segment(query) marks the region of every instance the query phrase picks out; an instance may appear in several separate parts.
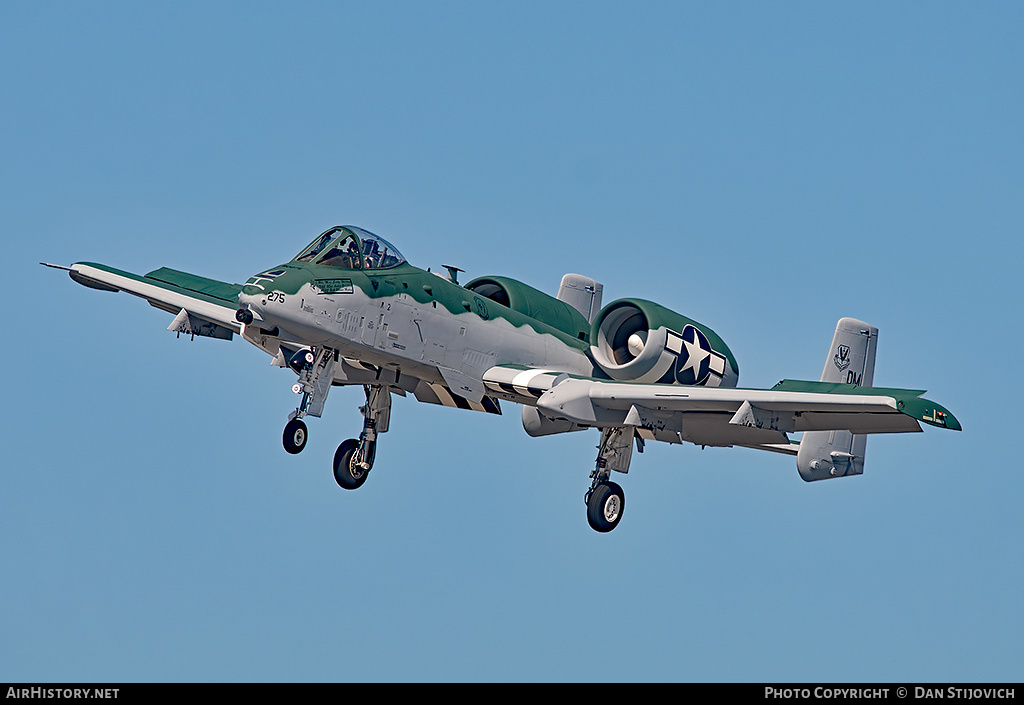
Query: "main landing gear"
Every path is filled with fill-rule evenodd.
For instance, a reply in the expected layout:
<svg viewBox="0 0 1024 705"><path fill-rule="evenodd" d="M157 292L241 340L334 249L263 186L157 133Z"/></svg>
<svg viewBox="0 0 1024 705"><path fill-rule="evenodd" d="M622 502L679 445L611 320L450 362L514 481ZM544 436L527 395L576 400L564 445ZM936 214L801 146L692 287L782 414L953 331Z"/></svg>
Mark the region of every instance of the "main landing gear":
<svg viewBox="0 0 1024 705"><path fill-rule="evenodd" d="M363 387L366 395L366 404L359 408L364 418L363 430L358 440L349 439L341 443L337 449L334 457L333 468L335 480L340 487L351 490L359 488L365 481L374 462L377 434L388 431L391 405L391 395L389 390L382 386L373 386L367 385Z"/></svg>
<svg viewBox="0 0 1024 705"><path fill-rule="evenodd" d="M617 526L623 515L625 502L623 489L616 483L609 480L612 470L627 473L631 458L634 436L633 426L603 428L595 470L591 473L592 483L585 496L588 524L596 531L603 533L610 532Z"/></svg>
<svg viewBox="0 0 1024 705"><path fill-rule="evenodd" d="M594 482L586 497L588 523L594 530L603 533L611 531L618 525L624 510L624 494L622 488L616 483L604 480Z"/></svg>

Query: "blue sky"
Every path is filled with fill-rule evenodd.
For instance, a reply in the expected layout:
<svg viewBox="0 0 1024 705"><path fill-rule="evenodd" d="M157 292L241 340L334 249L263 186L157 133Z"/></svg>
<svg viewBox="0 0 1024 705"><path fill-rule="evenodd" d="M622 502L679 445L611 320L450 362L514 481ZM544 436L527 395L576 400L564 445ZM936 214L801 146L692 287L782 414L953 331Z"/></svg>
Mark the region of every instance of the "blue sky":
<svg viewBox="0 0 1024 705"><path fill-rule="evenodd" d="M1024 629L1021 501L1024 479L1016 441L1022 340L1018 285L1022 259L1024 11L1019 3L442 2L140 3L7 2L0 6L0 174L5 348L0 506L0 681L1019 681ZM805 485L789 457L746 450L649 445L622 480L628 504L621 526L605 536L588 529L583 502L598 438L592 433L530 440L511 404L498 418L398 400L369 482L355 493L338 489L328 469L337 443L359 432L361 391L335 389L303 455L288 456L279 445L294 378L246 342L174 339L169 316L132 297L86 290L37 262L97 261L141 273L164 265L232 282L290 258L318 233L340 222L360 225L390 240L415 264L514 277L552 293L567 270L602 280L606 302L629 295L652 299L715 328L739 359L742 386L765 387L783 378L818 379L837 318L854 315L881 328L876 384L924 389L956 414L966 430L870 438L864 476Z"/></svg>

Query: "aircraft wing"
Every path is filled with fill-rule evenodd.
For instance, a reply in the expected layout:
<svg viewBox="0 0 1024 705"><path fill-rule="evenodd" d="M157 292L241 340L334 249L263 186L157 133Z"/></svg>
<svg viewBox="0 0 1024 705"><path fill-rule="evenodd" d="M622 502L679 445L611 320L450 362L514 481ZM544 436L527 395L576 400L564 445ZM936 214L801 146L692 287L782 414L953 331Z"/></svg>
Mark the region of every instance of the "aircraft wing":
<svg viewBox="0 0 1024 705"><path fill-rule="evenodd" d="M535 405L539 413L552 421L597 428L633 426L642 438L676 443L689 442L704 446L747 446L796 455L799 444L790 442L788 432L842 430L857 434L921 432L920 422L943 428L960 430L960 424L946 408L922 397L924 391L860 386L848 384L785 380L770 389L739 389L659 384L644 384L575 377L550 371L501 366L490 369L483 377L488 389L516 402Z"/></svg>
<svg viewBox="0 0 1024 705"><path fill-rule="evenodd" d="M107 291L123 291L145 299L153 306L177 316L168 329L188 334L227 339L242 329L234 315L238 307L237 298L242 287L168 268L160 268L142 276L100 264L79 261L70 267L47 264L43 265L67 270L74 281L91 288Z"/></svg>

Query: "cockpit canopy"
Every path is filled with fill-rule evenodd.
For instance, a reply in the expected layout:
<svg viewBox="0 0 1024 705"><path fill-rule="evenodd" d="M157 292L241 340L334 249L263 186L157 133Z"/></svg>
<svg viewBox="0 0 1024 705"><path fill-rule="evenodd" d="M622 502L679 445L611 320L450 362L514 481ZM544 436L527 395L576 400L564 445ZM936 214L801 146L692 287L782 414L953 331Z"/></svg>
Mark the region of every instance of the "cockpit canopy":
<svg viewBox="0 0 1024 705"><path fill-rule="evenodd" d="M363 229L353 226L337 226L323 233L294 259L299 262L313 262L317 264L345 269L366 270L376 270L389 269L403 264L406 260L389 242Z"/></svg>

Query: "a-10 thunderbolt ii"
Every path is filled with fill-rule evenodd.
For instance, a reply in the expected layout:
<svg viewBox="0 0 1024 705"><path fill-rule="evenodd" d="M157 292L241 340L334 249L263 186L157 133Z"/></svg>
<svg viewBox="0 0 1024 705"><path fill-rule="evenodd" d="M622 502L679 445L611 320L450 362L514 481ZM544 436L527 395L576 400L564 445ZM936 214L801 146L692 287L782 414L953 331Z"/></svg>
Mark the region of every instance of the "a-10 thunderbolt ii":
<svg viewBox="0 0 1024 705"><path fill-rule="evenodd" d="M456 266L443 275L414 267L388 241L356 226L327 229L290 261L253 275L244 285L230 284L162 267L143 276L85 261L67 267L73 280L94 289L128 292L175 316L169 331L229 340L237 333L298 375L293 388L300 400L285 426L282 445L292 455L307 445L306 416L320 417L332 385L360 385L365 390L360 437L340 443L332 467L337 484L346 489L360 488L373 466L379 434L389 430L392 396L412 394L419 401L497 414L502 400L522 405L522 425L531 437L596 428L601 438L586 500L588 522L599 533L614 529L623 515L625 495L610 473L627 473L634 447L642 453L646 441L754 448L794 455L800 476L808 481L862 474L867 433L921 432L920 423L960 431L960 424L946 408L921 397L924 391L872 387L878 329L852 318L839 320L819 381L782 381L770 389L738 389L739 366L731 351L713 329L650 301L632 298L601 305L603 285L585 276L566 274L556 298L506 276L485 276L460 285Z"/></svg>

